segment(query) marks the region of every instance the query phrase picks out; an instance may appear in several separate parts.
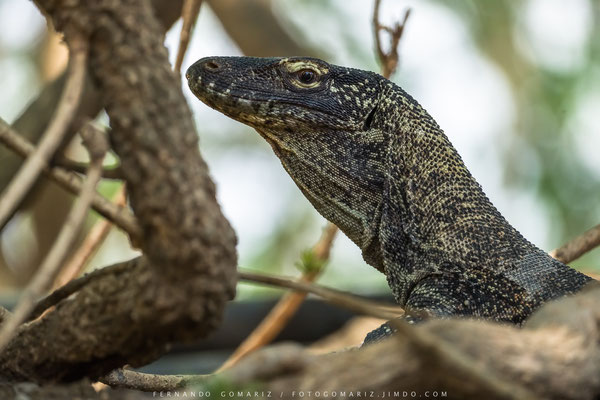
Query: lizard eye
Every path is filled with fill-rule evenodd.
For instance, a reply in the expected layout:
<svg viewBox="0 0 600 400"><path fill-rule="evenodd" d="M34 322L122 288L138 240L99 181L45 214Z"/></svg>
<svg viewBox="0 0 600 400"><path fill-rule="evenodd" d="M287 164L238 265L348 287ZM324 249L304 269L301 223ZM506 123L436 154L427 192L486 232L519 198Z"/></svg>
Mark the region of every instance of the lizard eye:
<svg viewBox="0 0 600 400"><path fill-rule="evenodd" d="M314 71L310 69L304 69L297 72L297 77L300 82L305 85L308 85L314 83L317 79L317 73Z"/></svg>

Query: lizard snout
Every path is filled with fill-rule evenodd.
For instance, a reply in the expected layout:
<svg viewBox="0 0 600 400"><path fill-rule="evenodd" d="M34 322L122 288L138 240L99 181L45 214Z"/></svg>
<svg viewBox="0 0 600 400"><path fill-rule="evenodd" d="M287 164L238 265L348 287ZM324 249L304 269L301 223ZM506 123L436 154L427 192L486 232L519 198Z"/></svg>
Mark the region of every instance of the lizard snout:
<svg viewBox="0 0 600 400"><path fill-rule="evenodd" d="M186 77L188 81L192 78L200 76L205 73L213 73L220 72L223 68L223 63L211 57L203 58L199 60L188 68L186 72Z"/></svg>

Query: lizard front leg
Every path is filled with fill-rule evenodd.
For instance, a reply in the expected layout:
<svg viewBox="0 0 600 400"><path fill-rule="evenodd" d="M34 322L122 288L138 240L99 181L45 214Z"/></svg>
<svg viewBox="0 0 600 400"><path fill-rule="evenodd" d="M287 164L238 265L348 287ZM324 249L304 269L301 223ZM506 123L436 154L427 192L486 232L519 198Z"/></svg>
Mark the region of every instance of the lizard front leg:
<svg viewBox="0 0 600 400"><path fill-rule="evenodd" d="M501 278L486 288L482 288L477 282L477 276L470 276L460 272L432 273L422 279L411 288L404 306L407 314L397 319L412 324L422 322L431 317L436 318L463 317L475 317L519 324L532 312L531 304L524 289L515 286L513 282L507 281ZM391 324L385 323L378 328L372 331L366 336L364 344L370 344L381 340L393 334L395 330Z"/></svg>

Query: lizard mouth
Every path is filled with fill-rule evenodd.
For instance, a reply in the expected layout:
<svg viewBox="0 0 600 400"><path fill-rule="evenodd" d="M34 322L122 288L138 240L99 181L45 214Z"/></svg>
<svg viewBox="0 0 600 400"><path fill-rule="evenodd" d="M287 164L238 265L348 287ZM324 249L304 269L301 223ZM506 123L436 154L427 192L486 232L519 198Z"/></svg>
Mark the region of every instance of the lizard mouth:
<svg viewBox="0 0 600 400"><path fill-rule="evenodd" d="M197 98L210 107L226 115L243 123L253 126L262 126L264 122L264 118L261 109L264 108L265 101L253 100L231 93L229 89L223 90L215 89L215 82L207 82L201 77L188 77L188 83L192 92Z"/></svg>
<svg viewBox="0 0 600 400"><path fill-rule="evenodd" d="M191 91L197 98L212 108L238 121L256 128L271 130L278 129L301 128L325 128L355 130L355 124L351 121L342 118L337 114L321 109L313 108L294 101L283 93L279 96L260 88L245 89L238 86L235 82L220 79L219 74L207 69L211 62L207 62L205 67L192 65L185 74Z"/></svg>

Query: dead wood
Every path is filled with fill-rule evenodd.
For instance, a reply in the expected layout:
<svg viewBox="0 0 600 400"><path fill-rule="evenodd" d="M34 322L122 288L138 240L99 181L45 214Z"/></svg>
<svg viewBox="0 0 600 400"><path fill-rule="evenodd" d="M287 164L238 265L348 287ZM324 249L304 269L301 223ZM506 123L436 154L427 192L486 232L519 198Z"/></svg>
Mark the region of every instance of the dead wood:
<svg viewBox="0 0 600 400"><path fill-rule="evenodd" d="M534 314L524 329L508 325L464 319L436 320L413 326L406 325L415 335L400 335L361 349L320 356L315 356L288 346L275 346L250 355L236 366L220 375L218 379L226 379L232 386L243 387L259 379L263 388L271 391L281 398L298 398L300 391L313 393L370 392L377 394L414 391L418 394L447 392L447 398L476 399L539 398L558 399L592 399L600 395L600 312L597 307L600 301L600 288L595 284L591 284L578 295L547 304ZM436 339L433 348L422 346L422 338L428 336ZM298 361L292 364L291 357Z"/></svg>
<svg viewBox="0 0 600 400"><path fill-rule="evenodd" d="M222 214L215 198L215 190L204 161L200 157L196 132L179 84L169 65L163 42L163 29L153 14L150 3L142 0L114 1L84 1L38 0L37 4L52 20L57 30L64 32L67 44L72 37L85 37L89 42L90 74L100 92L111 123L111 145L119 157L130 195L131 206L143 230L139 245L145 256L131 261L125 270L88 285L75 296L60 303L54 310L40 319L23 325L0 357L0 374L9 379L41 382L74 380L85 376L96 377L124 364L139 365L147 363L162 354L171 342L198 339L218 327L225 302L234 296L236 281L235 234Z"/></svg>

